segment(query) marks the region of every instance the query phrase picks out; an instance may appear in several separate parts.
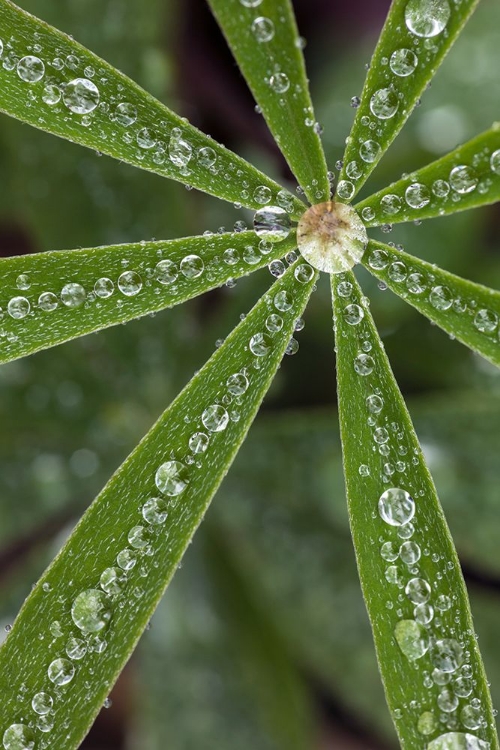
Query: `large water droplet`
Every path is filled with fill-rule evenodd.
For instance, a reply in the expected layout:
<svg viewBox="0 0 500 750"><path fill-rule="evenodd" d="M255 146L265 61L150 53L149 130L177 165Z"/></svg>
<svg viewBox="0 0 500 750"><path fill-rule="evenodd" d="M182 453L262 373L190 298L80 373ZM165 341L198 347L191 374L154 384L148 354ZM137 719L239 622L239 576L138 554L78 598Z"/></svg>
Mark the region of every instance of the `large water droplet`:
<svg viewBox="0 0 500 750"><path fill-rule="evenodd" d="M413 499L406 490L398 488L389 488L381 496L378 503L379 514L384 521L390 525L395 526L401 526L411 521L415 513L415 504Z"/></svg>
<svg viewBox="0 0 500 750"><path fill-rule="evenodd" d="M267 206L256 211L254 218L254 229L257 235L272 242L278 242L285 238L289 235L291 227L290 217L284 209L276 206Z"/></svg>
<svg viewBox="0 0 500 750"><path fill-rule="evenodd" d="M53 699L51 695L47 693L43 692L39 692L33 696L31 704L33 709L37 714L42 715L49 713L53 706Z"/></svg>
<svg viewBox="0 0 500 750"><path fill-rule="evenodd" d="M6 729L3 735L3 747L7 750L32 750L36 747L35 736L31 729L22 723L17 724L13 724Z"/></svg>
<svg viewBox="0 0 500 750"><path fill-rule="evenodd" d="M58 658L51 662L48 668L48 677L55 685L60 686L67 684L73 679L75 672L75 667L68 659Z"/></svg>
<svg viewBox="0 0 500 750"><path fill-rule="evenodd" d="M420 37L429 38L439 35L444 29L450 17L450 8L448 0L410 0L405 9L405 21L408 28L411 32Z"/></svg>
<svg viewBox="0 0 500 750"><path fill-rule="evenodd" d="M275 34L274 23L269 18L262 16L255 19L252 24L252 31L257 41L261 43L271 41Z"/></svg>
<svg viewBox="0 0 500 750"><path fill-rule="evenodd" d="M463 662L463 650L459 643L453 639L443 639L437 641L432 650L431 657L432 662L436 668L445 673L453 673L460 667Z"/></svg>
<svg viewBox="0 0 500 750"><path fill-rule="evenodd" d="M17 65L17 72L22 81L33 83L40 81L43 77L45 72L45 66L42 60L35 56L29 55L20 59Z"/></svg>
<svg viewBox="0 0 500 750"><path fill-rule="evenodd" d="M453 732L449 732L438 737L430 742L427 746L427 750L489 750L491 743L481 740L474 735L463 733Z"/></svg>
<svg viewBox="0 0 500 750"><path fill-rule="evenodd" d="M229 417L228 413L224 407L214 403L205 409L202 414L202 423L209 432L220 432L225 430L229 422Z"/></svg>
<svg viewBox="0 0 500 750"><path fill-rule="evenodd" d="M98 106L100 97L98 88L93 82L85 78L77 78L65 85L63 92L63 101L69 110L77 114L85 115L91 112Z"/></svg>
<svg viewBox="0 0 500 750"><path fill-rule="evenodd" d="M426 631L418 623L413 620L401 620L395 625L394 635L399 646L404 655L410 660L418 660L429 650L429 637Z"/></svg>
<svg viewBox="0 0 500 750"><path fill-rule="evenodd" d="M110 567L104 570L100 578L100 586L109 596L116 596L121 593L127 580L126 576L122 568Z"/></svg>
<svg viewBox="0 0 500 750"><path fill-rule="evenodd" d="M84 303L86 297L86 293L84 288L80 283L72 282L63 286L61 293L61 300L66 307L73 308L78 307Z"/></svg>
<svg viewBox="0 0 500 750"><path fill-rule="evenodd" d="M107 596L103 592L96 589L89 589L79 594L74 601L72 606L71 613L73 621L78 628L84 633L88 634L98 632L106 626L111 618L112 612L111 602Z"/></svg>
<svg viewBox="0 0 500 750"><path fill-rule="evenodd" d="M166 521L168 514L168 508L166 503L162 498L158 498L151 498L146 501L142 508L142 516L146 522L152 525L162 524Z"/></svg>
<svg viewBox="0 0 500 750"><path fill-rule="evenodd" d="M417 55L411 50L404 47L393 52L390 59L390 66L393 73L401 77L405 77L413 73L417 66L418 62Z"/></svg>
<svg viewBox="0 0 500 750"><path fill-rule="evenodd" d="M379 119L389 119L395 115L399 107L399 99L397 93L394 88L389 87L376 90L371 97L370 102L370 109L373 115Z"/></svg>
<svg viewBox="0 0 500 750"><path fill-rule="evenodd" d="M449 182L454 191L460 194L466 194L472 192L477 186L478 182L478 178L473 168L465 165L460 165L453 168L450 173Z"/></svg>
<svg viewBox="0 0 500 750"><path fill-rule="evenodd" d="M10 299L7 306L7 310L9 315L14 319L21 319L25 317L29 314L30 310L30 303L28 299L21 296L17 296Z"/></svg>
<svg viewBox="0 0 500 750"><path fill-rule="evenodd" d="M253 335L250 340L249 345L250 350L255 356L262 357L267 355L271 351L272 345L272 341L269 335L260 332Z"/></svg>
<svg viewBox="0 0 500 750"><path fill-rule="evenodd" d="M186 488L189 483L189 476L185 465L179 461L172 460L163 463L158 469L155 476L155 482L158 489L165 495L173 497L182 493Z"/></svg>
<svg viewBox="0 0 500 750"><path fill-rule="evenodd" d="M137 295L141 291L143 283L140 275L134 270L126 271L121 274L118 279L118 288L125 296L129 297Z"/></svg>

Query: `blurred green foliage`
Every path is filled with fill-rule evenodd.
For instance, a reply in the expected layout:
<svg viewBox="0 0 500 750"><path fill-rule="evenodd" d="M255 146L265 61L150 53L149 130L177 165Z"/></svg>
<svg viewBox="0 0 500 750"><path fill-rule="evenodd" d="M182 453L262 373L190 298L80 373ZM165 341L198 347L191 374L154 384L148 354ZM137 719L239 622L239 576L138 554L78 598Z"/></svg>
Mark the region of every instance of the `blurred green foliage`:
<svg viewBox="0 0 500 750"><path fill-rule="evenodd" d="M299 355L285 360L266 402L267 412L259 418L195 542L132 662L132 713L127 717L128 748L187 750L201 747L266 750L314 748L341 716L351 718L359 736L373 737L373 747L394 746L394 736L384 701L348 532L334 397L334 366L328 284L322 280L307 310ZM0 368L0 550L2 585L0 617L7 624L60 543L71 518L74 522L142 435L268 284L271 279L265 270L200 300ZM431 325L391 293L378 290L374 280L360 272L397 378L409 402L466 572L472 571L472 607L494 699L500 700L500 673L497 636L500 571L498 548L498 434L500 427L500 379L497 371ZM11 254L10 239L20 233L34 251L188 235L251 216L175 185L3 118L0 122L0 238L3 254ZM500 6L496 0L484 0L409 122L369 182L370 192L435 158L490 125L499 116L498 39ZM173 45L178 23L177 4L170 0L85 0L24 0L20 5L75 36L176 109ZM493 207L371 236L404 244L406 250L474 281L500 287L498 212ZM373 38L336 50L316 49L313 93L330 165L339 158L352 116L349 99L360 91Z"/></svg>

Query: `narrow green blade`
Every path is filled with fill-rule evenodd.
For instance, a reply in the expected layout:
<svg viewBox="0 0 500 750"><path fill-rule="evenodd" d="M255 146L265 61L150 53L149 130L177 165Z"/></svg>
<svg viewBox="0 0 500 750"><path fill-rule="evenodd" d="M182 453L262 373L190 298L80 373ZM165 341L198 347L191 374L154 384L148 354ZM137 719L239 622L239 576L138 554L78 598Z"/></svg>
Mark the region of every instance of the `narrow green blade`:
<svg viewBox="0 0 500 750"><path fill-rule="evenodd" d="M292 6L290 0L265 0L258 2L247 0L209 0L210 5L225 35L243 74L277 143L311 204L330 200L330 186L327 174L327 167L310 96L303 55Z"/></svg>
<svg viewBox="0 0 500 750"><path fill-rule="evenodd" d="M76 527L65 546L28 597L0 652L0 734L6 747L42 747L59 747L71 750L79 744L147 624L212 498L233 460L270 385L317 278L310 266L300 263L290 267L246 317L176 399L108 483ZM47 714L43 706L54 704ZM15 740L26 744L8 745Z"/></svg>
<svg viewBox="0 0 500 750"><path fill-rule="evenodd" d="M500 199L500 123L495 123L492 128L466 143L445 156L376 193L360 203L356 207L363 217L366 226L377 226L388 223L399 223L441 216L493 203Z"/></svg>
<svg viewBox="0 0 500 750"><path fill-rule="evenodd" d="M362 186L405 123L423 92L477 4L479 0L464 0L457 2L450 0L393 0L390 10L372 59L347 145L337 191L338 199L350 201Z"/></svg>
<svg viewBox="0 0 500 750"><path fill-rule="evenodd" d="M500 317L500 292L483 286L457 276L399 250L381 243L370 241L363 262L371 273L383 282L395 293L409 303L450 335L495 364L500 367L500 343L498 335L498 328Z"/></svg>
<svg viewBox="0 0 500 750"><path fill-rule="evenodd" d="M448 750L452 748L483 750L499 748L487 682L476 639L465 586L452 540L416 435L367 305L353 273L332 277L336 344L339 412L345 476L351 528L361 582L372 629L387 700L403 748L410 750Z"/></svg>
<svg viewBox="0 0 500 750"><path fill-rule="evenodd" d="M38 128L89 147L141 168L180 181L223 199L255 209L266 203L276 203L279 198L300 213L303 203L246 162L195 128L106 62L63 33L22 10L7 0L0 0L0 36L3 52L0 68L0 110Z"/></svg>
<svg viewBox="0 0 500 750"><path fill-rule="evenodd" d="M0 364L89 333L176 305L251 272L282 256L294 247L295 239L291 238L275 245L267 242L262 243L253 231L239 233L192 237L178 240L149 242L77 250L48 252L0 259L0 309L4 311L0 323Z"/></svg>

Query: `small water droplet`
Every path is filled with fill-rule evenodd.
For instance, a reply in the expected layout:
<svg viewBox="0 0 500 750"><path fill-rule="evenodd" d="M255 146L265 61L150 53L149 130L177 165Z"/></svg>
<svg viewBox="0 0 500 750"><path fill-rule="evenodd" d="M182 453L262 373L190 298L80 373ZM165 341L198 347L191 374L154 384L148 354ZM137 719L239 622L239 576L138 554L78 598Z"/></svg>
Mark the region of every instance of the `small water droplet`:
<svg viewBox="0 0 500 750"><path fill-rule="evenodd" d="M449 182L453 190L459 194L467 194L473 191L477 186L478 182L478 178L475 172L471 167L464 165L460 165L453 168L450 173Z"/></svg>
<svg viewBox="0 0 500 750"><path fill-rule="evenodd" d="M68 641L66 645L66 653L70 659L76 660L80 660L86 655L87 651L87 647L86 643L82 639L71 637Z"/></svg>
<svg viewBox="0 0 500 750"><path fill-rule="evenodd" d="M46 714L50 712L53 706L53 699L49 693L43 692L39 692L33 696L31 704L33 709L37 714L42 715Z"/></svg>
<svg viewBox="0 0 500 750"><path fill-rule="evenodd" d="M411 50L404 47L393 52L390 59L390 67L393 73L401 77L406 77L412 74L416 69L418 62L418 56Z"/></svg>
<svg viewBox="0 0 500 750"><path fill-rule="evenodd" d="M156 472L155 479L156 485L160 492L168 496L174 497L182 493L186 488L189 483L189 476L185 465L179 461L172 460L162 463Z"/></svg>
<svg viewBox="0 0 500 750"><path fill-rule="evenodd" d="M7 306L7 311L10 316L14 319L21 319L25 317L29 314L31 306L29 300L22 296L17 296L10 299Z"/></svg>
<svg viewBox="0 0 500 750"><path fill-rule="evenodd" d="M432 662L436 668L446 673L450 673L454 672L460 667L463 662L463 650L459 643L453 639L443 639L437 641L432 650L431 657Z"/></svg>
<svg viewBox="0 0 500 750"><path fill-rule="evenodd" d="M68 683L73 679L75 672L75 667L69 660L62 658L58 658L51 662L48 668L48 678L57 686L62 686Z"/></svg>
<svg viewBox="0 0 500 750"><path fill-rule="evenodd" d="M373 115L379 119L390 119L395 115L399 107L399 99L397 93L393 87L388 87L386 88L379 89L372 94L370 101L370 109Z"/></svg>
<svg viewBox="0 0 500 750"><path fill-rule="evenodd" d="M266 356L271 350L272 346L272 341L269 335L260 332L253 335L250 340L249 345L250 350L255 356L260 357Z"/></svg>
<svg viewBox="0 0 500 750"><path fill-rule="evenodd" d="M125 296L129 297L137 295L141 291L143 284L141 277L135 270L131 270L129 271L125 271L118 277L118 288Z"/></svg>
<svg viewBox="0 0 500 750"><path fill-rule="evenodd" d="M374 360L371 356L364 353L359 353L354 360L354 369L357 374L362 376L366 376L370 375L373 371L375 364Z"/></svg>
<svg viewBox="0 0 500 750"><path fill-rule="evenodd" d="M275 33L274 24L269 18L262 16L255 18L252 24L252 31L256 39L260 43L272 41Z"/></svg>
<svg viewBox="0 0 500 750"><path fill-rule="evenodd" d="M43 78L45 71L45 65L41 59L31 54L20 59L17 65L17 72L20 79L29 83L34 83L39 81Z"/></svg>
<svg viewBox="0 0 500 750"><path fill-rule="evenodd" d="M152 525L162 524L166 521L168 514L168 507L166 502L161 498L154 497L147 500L142 507L142 516L146 522ZM193 450L193 448L190 441L190 448ZM197 433L198 435L202 435L204 433ZM208 440L207 436L204 437L209 441ZM198 451L192 451L194 452L200 452Z"/></svg>
<svg viewBox="0 0 500 750"><path fill-rule="evenodd" d="M95 282L94 289L95 295L102 299L108 298L113 294L114 288L114 284L112 280L106 277L101 277Z"/></svg>

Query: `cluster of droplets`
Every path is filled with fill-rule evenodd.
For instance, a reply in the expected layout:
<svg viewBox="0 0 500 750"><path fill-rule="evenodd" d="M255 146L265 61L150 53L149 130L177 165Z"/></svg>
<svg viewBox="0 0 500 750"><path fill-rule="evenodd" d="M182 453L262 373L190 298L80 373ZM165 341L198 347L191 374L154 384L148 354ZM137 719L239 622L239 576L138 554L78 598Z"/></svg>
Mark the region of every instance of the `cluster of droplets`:
<svg viewBox="0 0 500 750"><path fill-rule="evenodd" d="M89 288L76 281L65 283L61 289L44 291L32 297L29 292L36 279L25 273L19 274L15 280L15 290L6 303L5 310L0 307L0 319L21 321L39 314L46 316L58 311L85 308L95 304L99 305L117 294L120 298L117 303L121 307L126 299L134 298L144 290L151 290L156 296L167 290L172 297L185 293L186 285L205 276L210 284L227 283L230 287L233 283L227 273L232 269L240 274L250 268L266 262L266 258L273 250L275 242L283 240L289 233L291 227L289 217L284 208L272 207L256 212L255 227L257 238L238 248L227 246L218 253L203 257L195 253L188 253L179 260L164 256L165 250L160 246L152 263L142 262L132 269L130 260L125 258L121 260L122 270L117 276L100 276ZM18 332L12 326L0 327L0 339L4 338L11 343L19 340ZM247 228L243 223L239 229ZM211 233L207 231L206 236L210 237Z"/></svg>
<svg viewBox="0 0 500 750"><path fill-rule="evenodd" d="M367 222L373 221L379 211L386 216L388 220L402 212L404 213L410 209L417 210L433 204L439 206L439 213L445 214L447 202L458 203L465 197L476 191L484 195L493 187L495 176L500 176L500 148L492 152L488 149L483 149L475 153L470 160L471 164L458 164L452 167L447 174L440 178L435 179L429 184L417 181L410 182L401 196L390 192L383 195L376 206L370 203L362 209L362 217Z"/></svg>
<svg viewBox="0 0 500 750"><path fill-rule="evenodd" d="M64 687L73 681L78 670L78 663L90 654L102 654L107 648L106 631L117 609L124 607L126 590L133 586L133 569L138 570L140 578L148 575L148 562L155 554L155 543L162 534L168 533L165 528L183 495L194 481L195 472L199 476L210 453L217 452L218 441L234 439L231 435L225 435L240 419L240 408L252 394L252 385L258 386L258 373L266 359L282 342L286 331L290 329L290 317L294 314L294 289L281 288L266 295L267 313L262 328L250 334L244 355L245 365L228 375L218 394L210 399L197 416L185 416L184 421L189 427L185 451L178 454L172 453L158 464L153 473L151 485L155 489L140 500L137 517L128 531L125 544L108 567L104 568L92 587L82 591L74 597L70 610L73 633L64 622L54 621L49 628L57 651L47 668L47 683L30 697L28 689L23 688L21 698L28 701L30 716L7 727L2 734L4 750L33 750L47 746L42 738L53 729L57 700L64 695ZM315 271L307 264L297 261L293 273L295 285L299 288L313 280ZM298 350L298 342L292 337L287 344L286 352L291 355ZM294 331L303 329L303 320L293 320ZM53 588L46 580L41 587L48 594ZM136 586L130 595L141 596L141 590Z"/></svg>
<svg viewBox="0 0 500 750"><path fill-rule="evenodd" d="M398 294L404 298L426 301L436 310L469 319L476 330L496 342L500 341L499 315L495 311L478 303L472 296L466 297L456 291L450 285L440 283L432 272L424 272L420 269L413 269L396 254L392 255L387 251L381 248L372 250L368 258L368 265L377 273L381 272L387 277L389 285L397 287Z"/></svg>
<svg viewBox="0 0 500 750"><path fill-rule="evenodd" d="M39 34L35 32L33 42L22 49L30 54L20 54L9 40L5 45L0 39L0 64L26 85L25 94L27 107L36 106L39 124L43 123L46 109L57 111L64 119L76 115L72 120L84 128L94 128L102 142L120 141L132 160L154 170L161 168L176 171L187 182L194 166L206 169L209 174L240 185L241 201L265 205L278 198L269 186L251 184L241 169L230 159L221 156L221 151L207 143L207 136L193 136L192 130L188 136L183 121L165 110L152 128L150 111L146 125L141 107L127 100L127 84L110 81L108 70L59 48L50 59L41 57L43 48L39 41ZM270 19L260 17L255 19L252 28L257 41L268 41L274 37L274 24ZM276 69L270 77L268 84L283 95L286 85L287 75ZM294 200L284 189L281 193Z"/></svg>
<svg viewBox="0 0 500 750"><path fill-rule="evenodd" d="M385 83L369 93L369 113L362 114L360 122L363 127L358 149L359 161L353 158L345 166L345 175L337 187L337 195L343 200L350 200L356 191L355 184L366 172L367 166L377 161L381 154L381 141L383 141L386 127L398 112L406 113L409 103L405 102L405 87L400 85L400 81L408 79L418 70L419 65L431 63L440 48L435 42L445 36L451 15L450 0L409 0L404 9L404 20L409 39L407 46L395 48L388 56L381 59L381 67L385 72ZM352 106L356 108L362 103L358 96L351 99Z"/></svg>
<svg viewBox="0 0 500 750"><path fill-rule="evenodd" d="M435 737L426 747L434 750L460 750L463 746L475 750L486 750L489 745L470 732L481 731L487 724L483 708L476 690L478 684L473 671L467 644L471 636L470 631L462 632L460 614L454 612L456 596L447 590L447 574L454 569L454 562L446 559L440 549L431 549L427 546L425 521L419 517L419 503L425 504L429 489L408 487L409 467L421 464L420 452L408 436L404 425L391 419L377 376L377 358L373 351L373 342L370 329L364 324L367 300L354 298L352 283L341 275L336 286L336 294L343 304L341 313L346 324L352 328L359 341L358 352L353 361L353 373L363 379L366 394L366 421L371 434L371 451L380 456L380 468L373 477L373 459L359 465L359 475L370 487L375 483L386 487L374 500L372 515L374 524L381 518L385 531L377 538L389 595L386 603L389 617L394 617L393 635L401 651L415 670L415 679L420 679L422 687L429 697L425 702L413 701L403 708L414 715L417 731L425 741ZM422 571L422 566L427 570L434 568L432 578ZM396 718L403 718L403 709L396 710Z"/></svg>

